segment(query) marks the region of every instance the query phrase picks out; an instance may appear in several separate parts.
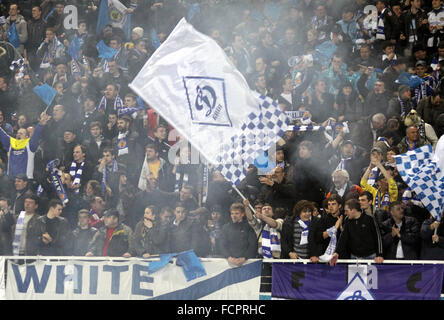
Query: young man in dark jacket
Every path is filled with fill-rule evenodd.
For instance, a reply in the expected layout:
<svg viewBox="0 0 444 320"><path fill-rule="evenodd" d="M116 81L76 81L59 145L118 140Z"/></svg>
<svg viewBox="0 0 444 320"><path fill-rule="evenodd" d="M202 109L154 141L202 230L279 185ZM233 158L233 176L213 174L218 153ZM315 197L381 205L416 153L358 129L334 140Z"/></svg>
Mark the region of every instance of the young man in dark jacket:
<svg viewBox="0 0 444 320"><path fill-rule="evenodd" d="M231 221L224 226L221 232L220 241L220 245L221 255L226 258L231 265L236 266L241 266L249 259L257 257L258 243L255 232L248 223L248 222L245 218L245 208L243 204L239 203L233 203L230 208Z"/></svg>
<svg viewBox="0 0 444 320"><path fill-rule="evenodd" d="M130 252L133 251L132 239L133 239L131 228L119 222L120 213L115 209L109 209L105 214L104 222L105 226L100 229L94 236L89 246L86 256L107 256L118 257L122 256L127 258L131 256Z"/></svg>
<svg viewBox="0 0 444 320"><path fill-rule="evenodd" d="M68 245L70 245L70 227L68 221L64 218L60 216L63 210L63 204L59 199L54 199L49 202L49 209L46 215L41 216L37 219L38 237L38 254L48 256L62 256L68 254Z"/></svg>
<svg viewBox="0 0 444 320"><path fill-rule="evenodd" d="M311 262L316 263L320 261L320 257L323 256L331 241L331 228L336 227L336 239L338 239L341 233L343 217L342 216L342 206L343 202L342 197L337 194L332 194L327 201L327 214L316 220L314 218L315 223L311 223L310 225L308 237L308 251Z"/></svg>
<svg viewBox="0 0 444 320"><path fill-rule="evenodd" d="M71 251L72 255L77 256L84 256L88 251L88 247L90 242L93 238L98 229L89 225L90 213L87 209L81 209L78 213L78 227L72 231L72 246Z"/></svg>
<svg viewBox="0 0 444 320"><path fill-rule="evenodd" d="M403 207L401 201L396 201L390 204L389 209L391 217L383 222L381 226L381 232L384 250L384 259L402 259L413 260L418 258L419 231L420 227L416 219L412 217L405 216Z"/></svg>
<svg viewBox="0 0 444 320"><path fill-rule="evenodd" d="M383 249L381 236L376 222L374 218L361 212L359 201L355 199L350 199L345 203L344 210L347 217L343 230L339 238L335 253L333 255L330 261L330 266L334 266L339 258L350 254L352 259L374 259L375 263L383 263Z"/></svg>

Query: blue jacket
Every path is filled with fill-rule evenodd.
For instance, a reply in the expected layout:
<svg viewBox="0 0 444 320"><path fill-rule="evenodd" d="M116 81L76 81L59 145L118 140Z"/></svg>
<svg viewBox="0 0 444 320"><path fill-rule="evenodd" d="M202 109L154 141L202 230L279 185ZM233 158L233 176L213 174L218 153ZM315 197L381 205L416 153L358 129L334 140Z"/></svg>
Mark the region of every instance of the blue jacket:
<svg viewBox="0 0 444 320"><path fill-rule="evenodd" d="M7 174L12 178L16 177L19 174L26 174L29 179L33 179L34 163L34 154L39 145L39 140L43 127L39 123L35 128L34 133L31 138L18 140L10 136L0 127L0 141L3 146L8 152L8 165Z"/></svg>

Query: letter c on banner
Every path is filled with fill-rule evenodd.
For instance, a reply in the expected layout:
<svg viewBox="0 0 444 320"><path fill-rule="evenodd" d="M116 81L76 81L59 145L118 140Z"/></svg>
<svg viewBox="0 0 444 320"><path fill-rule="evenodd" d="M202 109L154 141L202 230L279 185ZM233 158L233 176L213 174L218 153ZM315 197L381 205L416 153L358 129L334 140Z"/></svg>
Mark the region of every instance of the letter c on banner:
<svg viewBox="0 0 444 320"><path fill-rule="evenodd" d="M419 293L421 290L421 288L417 288L415 287L416 283L422 280L422 273L420 272L418 273L416 273L409 277L409 278L406 285L408 290L411 292L415 293Z"/></svg>

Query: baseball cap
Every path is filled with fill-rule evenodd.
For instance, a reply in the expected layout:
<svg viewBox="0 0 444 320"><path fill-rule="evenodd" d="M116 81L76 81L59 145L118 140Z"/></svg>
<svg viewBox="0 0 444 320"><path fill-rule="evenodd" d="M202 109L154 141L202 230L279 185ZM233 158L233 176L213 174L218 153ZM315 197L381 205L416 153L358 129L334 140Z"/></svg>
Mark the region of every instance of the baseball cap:
<svg viewBox="0 0 444 320"><path fill-rule="evenodd" d="M427 66L427 63L423 60L418 60L415 65L415 67L420 66Z"/></svg>
<svg viewBox="0 0 444 320"><path fill-rule="evenodd" d="M371 149L371 153L375 151L381 154L383 153L382 149L379 147L374 147Z"/></svg>

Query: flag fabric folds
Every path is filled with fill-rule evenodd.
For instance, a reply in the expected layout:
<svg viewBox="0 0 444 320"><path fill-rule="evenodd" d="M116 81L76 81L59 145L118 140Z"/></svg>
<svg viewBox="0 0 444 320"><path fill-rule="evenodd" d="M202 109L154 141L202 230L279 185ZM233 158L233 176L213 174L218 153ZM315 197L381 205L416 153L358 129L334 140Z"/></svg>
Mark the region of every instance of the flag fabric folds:
<svg viewBox="0 0 444 320"><path fill-rule="evenodd" d="M180 135L190 142L211 165L220 166L222 174L235 185L245 177L246 167L254 162L254 158L261 154L282 135L288 122L288 118L278 107L276 102L251 90L242 74L237 70L225 53L213 39L197 31L183 18L168 37L150 58L129 86L133 91L150 105L178 131Z"/></svg>
<svg viewBox="0 0 444 320"><path fill-rule="evenodd" d="M150 262L148 268L148 273L151 274L158 271L163 268L170 263L175 256L176 258L176 265L181 266L187 281L190 281L203 276L207 274L205 269L199 259L196 255L193 250L189 250L184 252L176 253L160 254L160 260Z"/></svg>
<svg viewBox="0 0 444 320"><path fill-rule="evenodd" d="M102 0L100 4L96 29L96 33L99 34L106 25L110 24L114 27L120 28L125 31L128 29L128 25L131 23L126 10L127 9L120 1L116 0Z"/></svg>
<svg viewBox="0 0 444 320"><path fill-rule="evenodd" d="M49 106L52 102L54 98L56 95L56 90L47 84L46 83L40 86L35 86L33 89L36 94L44 101L47 106Z"/></svg>
<svg viewBox="0 0 444 320"><path fill-rule="evenodd" d="M431 145L427 145L407 152L407 153L395 156L396 164L399 173L405 182L417 195L426 208L438 222L441 220L444 209L444 135L439 140L434 154Z"/></svg>
<svg viewBox="0 0 444 320"><path fill-rule="evenodd" d="M106 60L109 60L113 58L117 52L117 50L106 45L102 39L96 46L98 53L99 58L102 58Z"/></svg>
<svg viewBox="0 0 444 320"><path fill-rule="evenodd" d="M8 30L6 34L8 41L16 48L18 48L20 45L19 35L18 34L15 22L13 22Z"/></svg>

